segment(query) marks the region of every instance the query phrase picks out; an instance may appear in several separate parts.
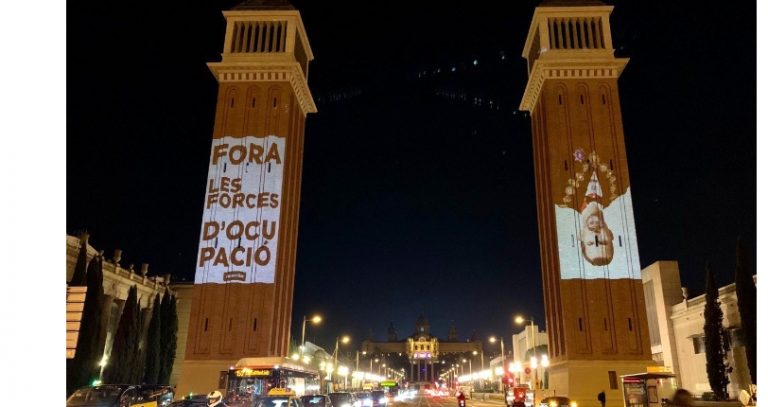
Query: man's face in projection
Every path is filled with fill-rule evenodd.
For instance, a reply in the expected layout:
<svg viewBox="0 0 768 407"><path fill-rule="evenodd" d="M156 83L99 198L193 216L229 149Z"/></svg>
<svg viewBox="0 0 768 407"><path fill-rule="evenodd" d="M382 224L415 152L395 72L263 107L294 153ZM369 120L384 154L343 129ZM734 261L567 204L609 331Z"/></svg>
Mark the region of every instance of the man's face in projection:
<svg viewBox="0 0 768 407"><path fill-rule="evenodd" d="M613 235L604 220L602 211L596 202L592 202L586 207L582 213L581 247L584 257L592 264L596 266L601 266L609 264L612 261L614 253L613 240Z"/></svg>

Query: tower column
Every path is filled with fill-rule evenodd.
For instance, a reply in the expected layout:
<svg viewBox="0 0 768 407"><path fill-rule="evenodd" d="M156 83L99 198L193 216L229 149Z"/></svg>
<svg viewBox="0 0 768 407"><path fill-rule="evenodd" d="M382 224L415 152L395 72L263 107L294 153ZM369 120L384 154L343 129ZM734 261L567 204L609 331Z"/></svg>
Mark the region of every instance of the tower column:
<svg viewBox="0 0 768 407"><path fill-rule="evenodd" d="M614 57L608 21L613 8L597 0L567 2L543 2L536 8L523 52L528 62L528 81L519 110L531 112L540 255L550 364L548 369L550 388L557 394L566 394L580 405L591 405L596 394L604 390L609 405L622 403L621 375L645 371L647 366L654 365L651 356L629 176L618 92L618 79L629 59Z"/></svg>
<svg viewBox="0 0 768 407"><path fill-rule="evenodd" d="M203 211L185 354L176 394L207 393L227 381L218 379L241 359L247 357L286 357L288 351L294 283L305 122L306 114L317 112L307 82L307 68L313 56L299 12L286 1L246 1L223 13L227 24L221 61L207 64L219 85ZM266 200L232 209L232 194L226 192L236 184L240 196L263 196ZM243 225L238 233L221 225Z"/></svg>

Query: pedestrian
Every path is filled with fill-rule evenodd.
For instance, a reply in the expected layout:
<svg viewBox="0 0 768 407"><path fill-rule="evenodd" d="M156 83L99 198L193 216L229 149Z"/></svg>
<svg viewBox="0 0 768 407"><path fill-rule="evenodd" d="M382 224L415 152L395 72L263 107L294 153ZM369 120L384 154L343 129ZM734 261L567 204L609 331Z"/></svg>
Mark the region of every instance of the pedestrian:
<svg viewBox="0 0 768 407"><path fill-rule="evenodd" d="M601 405L601 407L605 407L606 399L605 393L606 392L602 391L598 394L597 398Z"/></svg>

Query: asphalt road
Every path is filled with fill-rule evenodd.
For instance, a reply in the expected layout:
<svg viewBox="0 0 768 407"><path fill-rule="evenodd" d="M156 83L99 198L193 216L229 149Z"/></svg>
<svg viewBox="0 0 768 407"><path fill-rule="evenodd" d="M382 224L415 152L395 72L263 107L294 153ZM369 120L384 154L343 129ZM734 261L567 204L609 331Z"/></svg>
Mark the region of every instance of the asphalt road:
<svg viewBox="0 0 768 407"><path fill-rule="evenodd" d="M458 403L456 397L418 397L413 399L400 402L395 402L391 407L458 407ZM466 399L466 407L497 407L504 406L504 403L500 400L491 400L483 401Z"/></svg>

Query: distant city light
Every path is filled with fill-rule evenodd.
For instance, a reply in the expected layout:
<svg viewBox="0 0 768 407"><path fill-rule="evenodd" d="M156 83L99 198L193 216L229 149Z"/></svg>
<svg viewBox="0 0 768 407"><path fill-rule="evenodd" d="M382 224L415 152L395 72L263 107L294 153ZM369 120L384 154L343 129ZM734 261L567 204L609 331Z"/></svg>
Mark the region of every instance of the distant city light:
<svg viewBox="0 0 768 407"><path fill-rule="evenodd" d="M473 61L473 65L476 66L478 65L478 60L476 59L474 60Z"/></svg>

